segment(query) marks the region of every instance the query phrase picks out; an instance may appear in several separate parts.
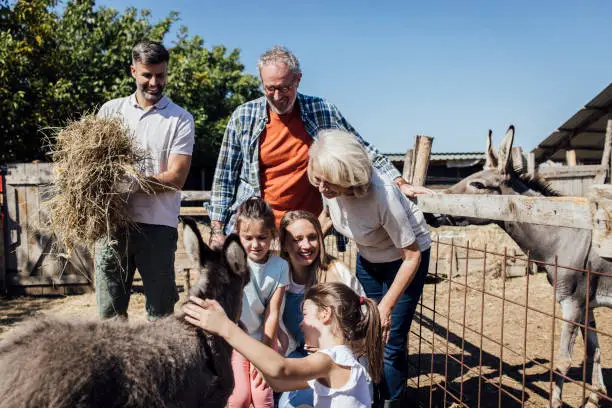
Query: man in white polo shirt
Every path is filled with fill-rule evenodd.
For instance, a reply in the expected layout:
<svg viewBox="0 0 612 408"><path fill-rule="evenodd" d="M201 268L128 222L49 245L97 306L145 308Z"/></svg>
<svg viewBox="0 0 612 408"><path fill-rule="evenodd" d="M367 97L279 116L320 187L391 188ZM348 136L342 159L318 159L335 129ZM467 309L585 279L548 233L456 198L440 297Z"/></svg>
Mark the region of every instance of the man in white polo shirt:
<svg viewBox="0 0 612 408"><path fill-rule="evenodd" d="M171 101L163 92L166 84L169 53L160 43L146 40L138 42L133 48L131 71L136 83L136 92L130 96L109 101L102 106L98 116L119 116L130 130L137 144L146 150L148 156L140 172L155 182L154 194L147 194L139 190L135 183L127 183L130 187L129 203L132 220L136 223L134 228L118 232L110 244L106 238L98 241L95 248L95 274L96 296L99 313L103 319L116 316L127 317L127 311L135 269L138 268L143 281L148 319L153 320L172 313L178 297L174 279L174 257L177 241L177 229L180 206L180 190L184 185L190 166L194 142L194 123L192 115Z"/></svg>

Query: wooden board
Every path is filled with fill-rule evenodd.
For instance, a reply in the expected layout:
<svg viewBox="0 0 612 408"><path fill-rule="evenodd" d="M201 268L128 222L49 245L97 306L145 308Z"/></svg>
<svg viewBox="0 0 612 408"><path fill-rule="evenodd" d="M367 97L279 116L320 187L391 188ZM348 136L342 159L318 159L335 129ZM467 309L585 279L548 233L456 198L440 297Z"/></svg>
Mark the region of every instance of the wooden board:
<svg viewBox="0 0 612 408"><path fill-rule="evenodd" d="M588 199L580 197L537 197L517 196L443 194L418 196L415 200L420 209L424 212L495 220L525 222L535 224L591 229L591 218Z"/></svg>
<svg viewBox="0 0 612 408"><path fill-rule="evenodd" d="M17 204L17 209L16 220L19 226L19 244L16 248L17 260L17 269L21 277L22 276L28 276L29 251L28 240L28 219L26 195L26 187L20 186L15 188L15 193Z"/></svg>
<svg viewBox="0 0 612 408"><path fill-rule="evenodd" d="M3 177L0 172L0 236L0 296L4 295L6 291L6 254L5 237L6 227L3 221L5 216L5 203L6 205L5 196L5 190Z"/></svg>
<svg viewBox="0 0 612 408"><path fill-rule="evenodd" d="M39 215L40 211L39 186L31 184L24 187L26 197L27 219L28 228L22 238L28 246L28 261L27 270L21 272L24 274L26 273L30 276L35 273L42 261L43 251L40 240L40 219ZM38 174L38 164L32 164L26 168L26 174L28 178L35 178Z"/></svg>
<svg viewBox="0 0 612 408"><path fill-rule="evenodd" d="M211 197L211 192L209 191L181 191L181 201L186 201L184 202L193 201L210 201Z"/></svg>
<svg viewBox="0 0 612 408"><path fill-rule="evenodd" d="M578 166L570 166L548 167L539 167L537 171L537 175L546 179L553 178L566 178L594 176L606 170L605 166L597 165L582 165Z"/></svg>
<svg viewBox="0 0 612 408"><path fill-rule="evenodd" d="M5 220L5 225L7 229L7 240L6 244L7 252L6 256L7 258L7 272L17 270L17 260L15 249L19 242L20 235L19 234L19 225L16 218L18 206L17 205L16 188L7 184L7 190L6 197L7 201L6 206L7 212Z"/></svg>
<svg viewBox="0 0 612 408"><path fill-rule="evenodd" d="M204 207L200 206L198 207L181 207L180 210L180 215L183 216L208 216L208 212Z"/></svg>
<svg viewBox="0 0 612 408"><path fill-rule="evenodd" d="M18 185L36 185L50 183L52 182L52 163L21 163L19 164L11 164L7 165L7 171L6 180L7 184Z"/></svg>

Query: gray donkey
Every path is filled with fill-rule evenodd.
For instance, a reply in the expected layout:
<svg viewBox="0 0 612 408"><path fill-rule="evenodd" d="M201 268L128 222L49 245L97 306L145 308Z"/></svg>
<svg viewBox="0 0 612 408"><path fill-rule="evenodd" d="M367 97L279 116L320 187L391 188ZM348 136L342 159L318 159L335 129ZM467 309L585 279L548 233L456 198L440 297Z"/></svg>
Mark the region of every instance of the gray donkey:
<svg viewBox="0 0 612 408"><path fill-rule="evenodd" d="M584 324L586 314L589 327L595 329L596 325L592 309L601 306L612 307L612 262L601 258L591 248L591 230L529 224L514 222L500 222L502 227L524 251L530 251L532 259L554 264L556 254L558 258L558 265L583 269L590 265L592 271L596 271L604 275L590 274L589 293L587 294L587 274L563 268L558 268L556 284L556 300L560 303L563 319L557 370L564 375L568 373L571 363L572 353L579 326L568 322L580 322ZM510 126L504 138L498 156L491 147L491 131L489 131L487 147L487 159L483 170L468 177L445 191L452 194L491 194L541 196L559 196L544 183L525 174L517 174L514 170L511 161L511 152L514 135L514 127ZM586 406L590 408L599 406L598 391L606 396L606 389L600 362L600 349L596 332L589 329L586 341L588 359L593 365L591 384L593 388ZM553 408L562 407L562 390L564 379L557 374L551 402ZM546 266L547 276L550 283L554 284L554 266ZM489 223L494 221L478 221L469 218L470 223ZM589 311L585 310L587 295L589 300Z"/></svg>
<svg viewBox="0 0 612 408"><path fill-rule="evenodd" d="M67 408L72 407L224 407L234 387L231 365L231 347L221 338L207 334L183 320L183 315L166 317L156 322L133 324L116 320L98 321L61 320L45 317L0 343L0 407L14 408L31 407ZM221 251L214 251L205 246L194 221L186 221L184 237L189 247L196 248L201 267L200 279L190 292L194 296L217 299L224 308L227 314L235 319L239 318L243 288L249 278L245 252L236 235L228 237Z"/></svg>

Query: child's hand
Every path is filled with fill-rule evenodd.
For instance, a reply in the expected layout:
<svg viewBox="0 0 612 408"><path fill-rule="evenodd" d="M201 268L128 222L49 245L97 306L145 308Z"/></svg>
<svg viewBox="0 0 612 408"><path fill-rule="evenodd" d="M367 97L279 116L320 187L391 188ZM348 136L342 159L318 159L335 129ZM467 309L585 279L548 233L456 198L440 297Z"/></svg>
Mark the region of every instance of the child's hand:
<svg viewBox="0 0 612 408"><path fill-rule="evenodd" d="M227 337L232 323L219 303L215 300L208 299L204 300L194 296L190 296L190 303L185 304L183 307L183 311L185 314L185 320L192 324L201 328L210 333L219 335L223 337Z"/></svg>
<svg viewBox="0 0 612 408"><path fill-rule="evenodd" d="M265 388L266 385L265 380L262 374L252 365L251 366L251 381L252 385L258 388Z"/></svg>
<svg viewBox="0 0 612 408"><path fill-rule="evenodd" d="M305 351L310 354L318 352L319 348L315 346L311 346L307 344L303 344L305 345L303 346Z"/></svg>

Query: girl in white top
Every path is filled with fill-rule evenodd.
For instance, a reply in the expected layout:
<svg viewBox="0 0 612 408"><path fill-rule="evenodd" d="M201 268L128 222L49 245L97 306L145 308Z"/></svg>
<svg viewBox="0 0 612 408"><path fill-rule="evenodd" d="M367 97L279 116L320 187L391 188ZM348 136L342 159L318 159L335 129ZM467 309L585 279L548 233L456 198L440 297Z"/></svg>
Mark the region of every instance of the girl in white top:
<svg viewBox="0 0 612 408"><path fill-rule="evenodd" d="M276 344L279 321L281 315L285 288L288 282L289 267L287 262L270 251L271 244L276 234L275 220L271 207L260 197L252 197L243 203L237 210L236 230L247 253L247 260L251 275L249 283L244 288L240 321L247 334L255 340L260 341L270 347ZM274 403L272 390L259 373L239 352L234 351L232 355L232 365L235 383L234 390L228 401L228 407L248 407L252 404L255 408L266 407L272 408Z"/></svg>
<svg viewBox="0 0 612 408"><path fill-rule="evenodd" d="M307 343L319 350L302 359L286 358L246 334L233 322L229 319L217 301L190 297L191 302L183 307L187 321L209 332L221 336L234 348L254 364L274 390L279 391L312 388L314 392L314 407L369 408L372 404L371 381L378 382L381 376L383 355L380 321L377 307L374 301L360 296L342 282L315 284L306 292L303 307L304 319L300 325ZM362 356L368 357L368 368L364 367L357 359Z"/></svg>

